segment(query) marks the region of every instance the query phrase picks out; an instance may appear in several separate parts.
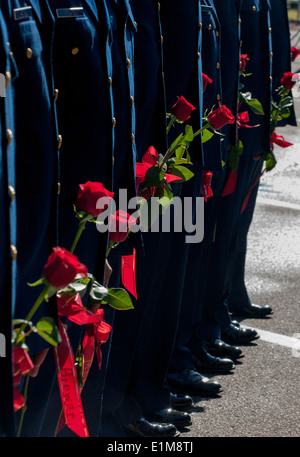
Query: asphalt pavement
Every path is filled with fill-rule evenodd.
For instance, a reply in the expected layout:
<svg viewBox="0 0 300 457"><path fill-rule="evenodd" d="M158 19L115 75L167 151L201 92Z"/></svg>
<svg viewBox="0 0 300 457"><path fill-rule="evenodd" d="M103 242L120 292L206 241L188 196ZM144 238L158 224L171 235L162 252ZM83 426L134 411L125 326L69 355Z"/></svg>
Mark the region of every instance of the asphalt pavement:
<svg viewBox="0 0 300 457"><path fill-rule="evenodd" d="M181 438L196 437L300 437L300 255L300 127L284 127L276 131L294 145L286 149L275 146L275 154L278 162L276 168L261 178L255 213L248 237L248 245L246 269L246 281L248 292L253 303L270 305L274 312L271 317L262 319L242 319L241 325L256 329L260 337L255 343L242 347L244 356L231 374L214 376L217 381L221 383L223 391L218 398L209 399L194 397L195 405L192 413L193 425L181 433ZM300 47L300 24L291 24L292 43ZM300 126L300 86L294 90L295 107ZM294 72L300 72L300 57L292 67Z"/></svg>

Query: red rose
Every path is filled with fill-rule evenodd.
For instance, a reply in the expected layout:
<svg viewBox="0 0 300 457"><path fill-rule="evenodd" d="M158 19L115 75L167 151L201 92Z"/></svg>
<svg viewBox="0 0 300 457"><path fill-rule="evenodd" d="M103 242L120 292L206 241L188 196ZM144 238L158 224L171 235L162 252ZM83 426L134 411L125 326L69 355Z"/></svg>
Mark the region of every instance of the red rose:
<svg viewBox="0 0 300 457"><path fill-rule="evenodd" d="M79 189L76 204L76 211L82 211L88 213L94 217L97 217L108 205L109 199L113 198L114 194L106 189L104 187L102 183L88 181L84 184L79 185ZM97 201L101 198L107 198L107 205L100 209L97 208Z"/></svg>
<svg viewBox="0 0 300 457"><path fill-rule="evenodd" d="M137 224L137 220L126 212L122 210L118 210L115 214L111 215L110 222L110 230L109 237L111 241L118 242L122 242L126 239L129 230L132 226Z"/></svg>
<svg viewBox="0 0 300 457"><path fill-rule="evenodd" d="M204 93L207 87L208 83L210 83L210 85L213 81L213 80L209 78L206 74L202 73L203 85L203 93Z"/></svg>
<svg viewBox="0 0 300 457"><path fill-rule="evenodd" d="M290 72L285 72L282 78L281 77L281 82L284 88L289 90L293 88L296 83L298 79L298 74L297 74Z"/></svg>
<svg viewBox="0 0 300 457"><path fill-rule="evenodd" d="M233 124L235 120L235 118L231 112L225 105L220 105L219 103L219 107L208 115L208 120L209 124L213 127L214 130L218 130L220 129L227 124Z"/></svg>
<svg viewBox="0 0 300 457"><path fill-rule="evenodd" d="M296 58L300 55L300 50L298 48L294 47L292 47L291 50L291 58L292 62L294 62Z"/></svg>
<svg viewBox="0 0 300 457"><path fill-rule="evenodd" d="M48 283L58 289L62 289L69 285L75 278L78 273L83 277L86 277L88 273L86 266L79 262L78 258L73 254L68 251L64 248L58 247L54 247L52 253L49 257L47 263L44 268L43 272L44 276Z"/></svg>
<svg viewBox="0 0 300 457"><path fill-rule="evenodd" d="M171 114L173 114L178 120L183 122L187 120L190 116L192 111L196 109L193 105L188 102L182 95L181 97L177 97L178 99L171 109Z"/></svg>
<svg viewBox="0 0 300 457"><path fill-rule="evenodd" d="M240 71L244 71L246 67L246 62L250 60L251 59L249 59L247 54L241 54L240 57Z"/></svg>

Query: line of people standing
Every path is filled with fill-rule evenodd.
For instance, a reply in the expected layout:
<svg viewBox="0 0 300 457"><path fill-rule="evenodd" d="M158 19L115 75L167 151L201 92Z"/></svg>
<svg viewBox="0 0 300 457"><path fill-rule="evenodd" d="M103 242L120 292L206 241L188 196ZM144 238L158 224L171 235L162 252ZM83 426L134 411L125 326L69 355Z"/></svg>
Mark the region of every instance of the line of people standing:
<svg viewBox="0 0 300 457"><path fill-rule="evenodd" d="M283 74L291 70L291 53L286 0L278 0L92 0L9 0L0 2L1 40L1 73L6 74L6 96L1 101L1 184L0 205L3 224L1 230L1 331L10 341L11 319L25 317L35 299L36 290L27 286L39 277L54 245L70 247L78 228L73 209L79 185L88 181L100 182L117 196L120 189L127 189L128 198L136 195L135 168L151 145L163 155L183 127L180 123L167 134L166 119L178 97L184 96L195 108L188 121L195 131L203 126L204 111L224 105L230 110L236 121L223 127L222 132L203 144L199 135L190 145L192 179L185 183L173 184L174 196L192 198L194 218L207 174L212 173L211 187L213 196L205 201L203 242L186 244L186 232L130 234L127 240L114 250L107 263L107 234L100 234L92 223L78 245L77 255L99 281L104 284L108 268L113 269L108 285L119 288L121 281L121 258L137 248L136 271L137 296L133 310L120 311L105 306L105 319L112 327L110 338L103 347L102 369L94 361L81 396L90 436L177 436L180 429L191 425L192 396L219 395L223 387L209 375L230 372L243 355L240 346L259 338L254 329L240 327L231 314L262 317L273 313L269 305L252 305L244 281L247 235L252 218L264 153L270 151L270 127L271 103ZM22 436L54 436L61 409L54 359L46 342L32 334L29 352L39 369L38 374L30 380ZM12 357L8 347L6 359L1 359L1 370L9 374L0 380L1 435L15 436L18 416L13 409ZM248 104L240 101L241 84L243 92L252 94L261 104L264 113L253 113ZM68 323L68 331L75 353L82 336L82 328ZM53 297L39 309L39 315L57 317L56 303ZM240 141L244 146L236 168L231 166ZM254 185L246 209L241 212L249 186ZM250 128L243 128L239 115L246 112ZM57 436L72 436L72 432L65 427ZM286 122L295 125L294 112ZM39 354L47 355L41 364ZM175 212L174 219L182 217Z"/></svg>

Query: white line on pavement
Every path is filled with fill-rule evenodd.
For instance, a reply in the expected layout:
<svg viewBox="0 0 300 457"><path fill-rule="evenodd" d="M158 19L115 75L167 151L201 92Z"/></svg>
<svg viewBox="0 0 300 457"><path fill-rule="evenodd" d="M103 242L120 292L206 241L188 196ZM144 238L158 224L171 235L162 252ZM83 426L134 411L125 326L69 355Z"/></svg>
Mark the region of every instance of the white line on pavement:
<svg viewBox="0 0 300 457"><path fill-rule="evenodd" d="M295 203L291 203L278 200L275 200L258 197L257 199L257 203L265 205L280 207L294 210L299 211L300 211L300 205Z"/></svg>
<svg viewBox="0 0 300 457"><path fill-rule="evenodd" d="M255 329L260 337L260 339L264 341L282 346L293 349L300 348L300 333L292 337L289 337L284 335L278 334L271 332L255 328ZM254 327L250 327L243 325L243 327L248 328L252 328Z"/></svg>

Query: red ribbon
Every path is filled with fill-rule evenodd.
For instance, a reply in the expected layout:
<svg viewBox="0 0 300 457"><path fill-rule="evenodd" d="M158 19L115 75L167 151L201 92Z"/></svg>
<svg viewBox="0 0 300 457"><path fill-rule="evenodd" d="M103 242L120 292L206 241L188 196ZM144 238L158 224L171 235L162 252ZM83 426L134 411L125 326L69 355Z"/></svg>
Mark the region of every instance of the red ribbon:
<svg viewBox="0 0 300 457"><path fill-rule="evenodd" d="M122 282L125 288L137 299L136 280L136 249L133 249L133 255L130 255L122 256L121 272L122 278Z"/></svg>
<svg viewBox="0 0 300 457"><path fill-rule="evenodd" d="M146 172L147 174L148 169L153 167L158 164L157 159L159 155L158 153L153 146L150 146L149 148L142 158L142 162L140 163L136 163L136 176L137 178L136 185L137 191L141 183L145 182ZM181 179L180 177L166 173L165 177L168 183Z"/></svg>
<svg viewBox="0 0 300 457"><path fill-rule="evenodd" d="M57 296L58 310L58 314L66 317L71 321L79 325L86 325L85 331L82 344L82 377L83 383L81 388L78 387L77 375L75 372L77 386L77 390L81 393L87 378L96 352L99 370L101 369L102 359L101 345L105 343L108 339L111 331L111 326L103 320L104 314L104 310L99 308L95 313L83 307L80 295L76 294L75 296L67 297ZM64 408L57 429L57 434L65 425L69 426L66 420ZM73 362L74 367L74 357L72 352Z"/></svg>
<svg viewBox="0 0 300 457"><path fill-rule="evenodd" d="M252 191L258 183L262 175L264 174L265 170L263 170L263 171L258 177L251 187L250 188L244 200L241 211L241 215L245 210L246 208Z"/></svg>
<svg viewBox="0 0 300 457"><path fill-rule="evenodd" d="M23 396L17 389L20 384L22 377L30 373L34 368L34 366L28 353L24 348L16 347L13 350L13 375L14 397L14 411L18 411L20 409L25 405L25 401Z"/></svg>
<svg viewBox="0 0 300 457"><path fill-rule="evenodd" d="M284 148L288 147L293 145L293 144L286 141L285 141L283 136L281 135L277 135L275 131L274 130L270 138L270 144L272 151L274 147L274 144L276 144L281 147Z"/></svg>
<svg viewBox="0 0 300 457"><path fill-rule="evenodd" d="M224 189L223 192L222 197L224 197L233 193L235 189L237 177L237 170L231 170L231 171Z"/></svg>
<svg viewBox="0 0 300 457"><path fill-rule="evenodd" d="M208 198L213 196L213 192L211 186L212 178L213 174L212 172L204 171L203 172L203 176L201 190L201 194L204 198L204 199L206 203Z"/></svg>
<svg viewBox="0 0 300 457"><path fill-rule="evenodd" d="M60 431L62 425L67 425L74 433L80 437L89 437L89 433L87 427L83 409L80 393L72 348L66 331L60 320L59 321L59 329L62 341L58 347L54 347L55 360L57 371L57 377L59 386L63 409L61 416L57 433Z"/></svg>
<svg viewBox="0 0 300 457"><path fill-rule="evenodd" d="M238 113L237 120L237 124L238 128L242 127L249 128L253 128L258 127L261 125L259 124L251 126L246 123L249 122L249 115L248 111L243 111L245 112Z"/></svg>

